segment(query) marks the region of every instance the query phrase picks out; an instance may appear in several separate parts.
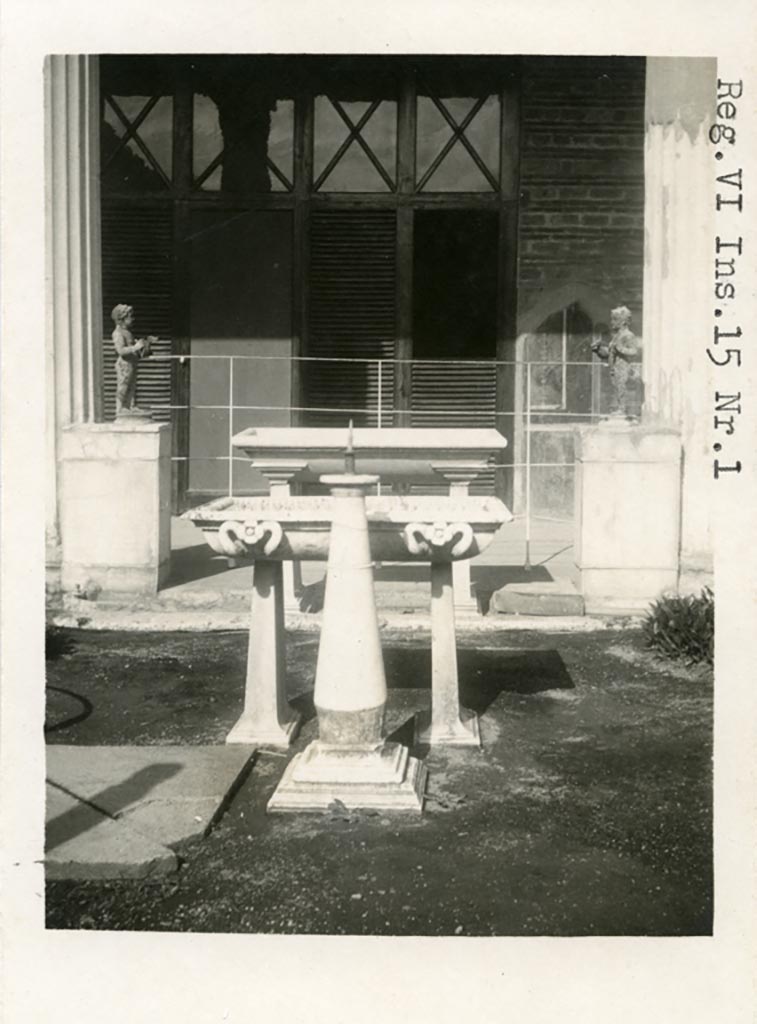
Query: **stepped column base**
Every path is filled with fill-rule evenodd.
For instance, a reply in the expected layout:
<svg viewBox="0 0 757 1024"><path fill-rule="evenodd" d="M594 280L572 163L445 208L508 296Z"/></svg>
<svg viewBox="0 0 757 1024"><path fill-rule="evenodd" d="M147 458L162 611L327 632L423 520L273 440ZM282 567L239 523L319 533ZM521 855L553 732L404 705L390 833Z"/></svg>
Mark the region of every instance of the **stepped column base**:
<svg viewBox="0 0 757 1024"><path fill-rule="evenodd" d="M418 759L410 757L406 747L390 742L379 745L362 745L326 744L317 739L291 761L267 806L267 812L307 812L324 813L337 799L349 810L410 811L418 813L422 812L427 776L426 768Z"/></svg>

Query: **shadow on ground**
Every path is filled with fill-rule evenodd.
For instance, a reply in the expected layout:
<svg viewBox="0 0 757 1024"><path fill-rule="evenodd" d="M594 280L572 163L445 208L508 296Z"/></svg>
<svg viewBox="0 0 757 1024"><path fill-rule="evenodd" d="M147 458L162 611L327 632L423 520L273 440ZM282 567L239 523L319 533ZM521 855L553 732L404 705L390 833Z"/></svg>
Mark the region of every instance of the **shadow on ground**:
<svg viewBox="0 0 757 1024"><path fill-rule="evenodd" d="M45 632L45 657L46 661L54 661L68 654L72 654L75 650L76 644L74 635L70 631L51 625L47 625Z"/></svg>
<svg viewBox="0 0 757 1024"><path fill-rule="evenodd" d="M491 566L473 564L471 568L471 582L480 609L485 615L488 610L492 593L509 584L554 582L554 577L548 569L540 564L527 569L519 565L503 565ZM408 591L412 588L421 598L421 604L427 604L430 600L430 584L428 563L402 565L394 564L378 566L374 571L374 581L379 584L396 584L399 591L405 583ZM325 587L325 577L305 586L299 592L300 610L304 612L320 612L323 607Z"/></svg>
<svg viewBox="0 0 757 1024"><path fill-rule="evenodd" d="M524 653L496 650L463 649L458 652L458 669L461 700L465 706L482 714L501 693L537 693L542 691L572 689L573 683L560 653L556 650L540 650ZM383 648L387 686L391 689L431 689L431 653L429 647L417 648L387 646Z"/></svg>
<svg viewBox="0 0 757 1024"><path fill-rule="evenodd" d="M209 578L227 572L229 568L228 558L213 555L205 542L175 549L171 553L171 565L170 576L164 585L164 589L205 578Z"/></svg>
<svg viewBox="0 0 757 1024"><path fill-rule="evenodd" d="M46 850L50 851L78 836L92 827L95 822L91 813L91 806L113 818L124 808L137 802L161 783L181 770L181 764L157 763L141 769L119 784L104 789L87 800L49 820L46 825Z"/></svg>
<svg viewBox="0 0 757 1024"><path fill-rule="evenodd" d="M482 614L488 613L492 596L496 591L509 584L538 583L544 583L553 582L554 578L550 571L540 564L527 569L520 565L498 565L494 566L480 565L472 565L471 570L471 579L478 606Z"/></svg>

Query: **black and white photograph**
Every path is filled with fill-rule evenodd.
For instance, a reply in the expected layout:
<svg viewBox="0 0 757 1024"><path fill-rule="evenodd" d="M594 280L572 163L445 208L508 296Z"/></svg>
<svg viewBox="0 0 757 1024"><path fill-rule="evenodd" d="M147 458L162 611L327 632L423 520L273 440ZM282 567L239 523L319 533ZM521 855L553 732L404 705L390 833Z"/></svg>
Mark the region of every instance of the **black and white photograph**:
<svg viewBox="0 0 757 1024"><path fill-rule="evenodd" d="M256 1015L343 1022L401 1013L442 1022L468 1012L546 1022L562 1009L550 987L562 985L568 1019L751 1020L754 1009L754 695L747 668L754 639L755 348L755 68L745 46L756 19L737 3L728 44L714 5L670 6L661 23L683 27L666 47L644 2L636 34L615 31L635 20L630 5L602 17L593 40L590 2L526 13L521 5L325 5L218 5L185 25L177 2L132 26L121 6L79 3L44 30L47 0L26 15L14 0L2 38L10 88L4 101L3 759L8 1021L103 1019L98 986L118 994L112 1020L229 1021ZM12 103L30 81L29 155L16 148L25 131ZM29 987L34 957L41 957L53 989ZM18 46L40 24L32 51Z"/></svg>

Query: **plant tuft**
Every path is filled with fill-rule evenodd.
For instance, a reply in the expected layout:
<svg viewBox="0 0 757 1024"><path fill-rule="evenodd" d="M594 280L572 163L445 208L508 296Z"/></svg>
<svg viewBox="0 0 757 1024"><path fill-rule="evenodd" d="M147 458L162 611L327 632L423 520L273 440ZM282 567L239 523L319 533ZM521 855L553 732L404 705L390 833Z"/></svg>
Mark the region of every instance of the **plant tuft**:
<svg viewBox="0 0 757 1024"><path fill-rule="evenodd" d="M705 587L699 595L662 597L652 604L641 626L647 645L666 658L683 660L688 664L707 662L713 665L714 653L714 595L711 588Z"/></svg>

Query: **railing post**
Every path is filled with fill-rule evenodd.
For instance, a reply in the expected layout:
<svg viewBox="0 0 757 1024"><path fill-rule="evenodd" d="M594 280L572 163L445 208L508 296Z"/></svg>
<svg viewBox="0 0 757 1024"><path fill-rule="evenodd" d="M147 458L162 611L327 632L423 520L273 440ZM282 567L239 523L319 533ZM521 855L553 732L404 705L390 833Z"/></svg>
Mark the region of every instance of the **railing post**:
<svg viewBox="0 0 757 1024"><path fill-rule="evenodd" d="M233 494L233 447L232 442L233 432L233 396L234 374L234 356L229 357L229 383L228 406L228 495L230 498Z"/></svg>
<svg viewBox="0 0 757 1024"><path fill-rule="evenodd" d="M564 307L562 311L562 335L561 356L562 366L561 411L567 411L567 375L568 371L567 366L568 318L568 307Z"/></svg>
<svg viewBox="0 0 757 1024"><path fill-rule="evenodd" d="M525 506L525 554L524 569L531 570L530 556L531 524L530 520L531 512L531 367L531 361L526 361L526 455Z"/></svg>

